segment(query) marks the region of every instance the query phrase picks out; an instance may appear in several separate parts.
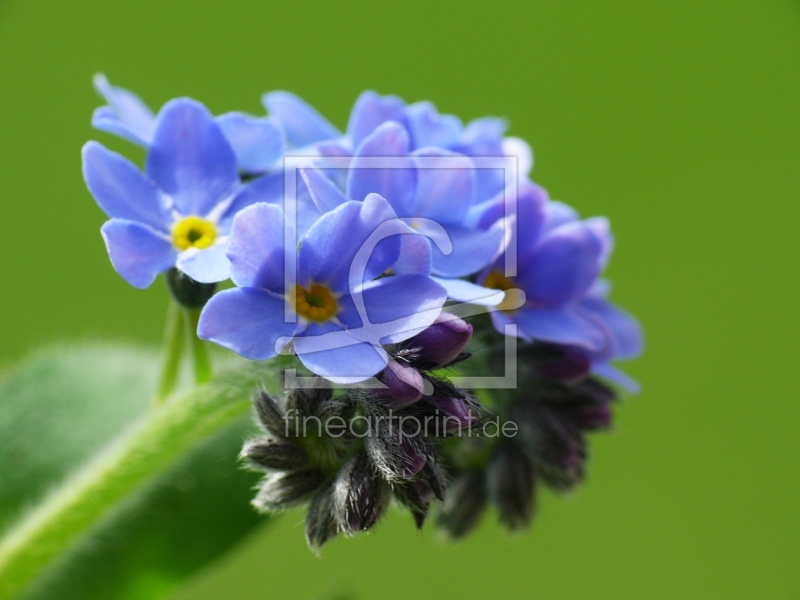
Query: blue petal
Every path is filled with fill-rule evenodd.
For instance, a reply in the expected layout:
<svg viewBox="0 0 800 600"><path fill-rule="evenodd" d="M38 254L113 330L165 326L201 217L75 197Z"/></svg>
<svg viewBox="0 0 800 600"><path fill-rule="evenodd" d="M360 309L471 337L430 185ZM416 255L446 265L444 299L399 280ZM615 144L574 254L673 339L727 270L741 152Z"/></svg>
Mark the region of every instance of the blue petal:
<svg viewBox="0 0 800 600"><path fill-rule="evenodd" d="M96 74L93 81L96 90L110 105L96 109L92 118L92 127L116 135L140 145L147 146L151 143L155 126L155 119L149 108L134 94L126 90L111 85L103 74Z"/></svg>
<svg viewBox="0 0 800 600"><path fill-rule="evenodd" d="M580 218L576 210L562 202L553 200L549 204L547 208L544 230L547 231L569 222L577 221Z"/></svg>
<svg viewBox="0 0 800 600"><path fill-rule="evenodd" d="M297 236L301 238L322 214L314 203L303 179L298 176L294 196L290 197L285 191L285 183L286 173L282 170L258 178L243 185L236 193L220 219L218 227L223 232L229 230L233 219L240 210L258 202L265 202L279 206L286 214L286 199L294 200L294 204Z"/></svg>
<svg viewBox="0 0 800 600"><path fill-rule="evenodd" d="M262 101L271 116L277 120L283 129L290 147L303 147L321 141L340 137L340 132L307 103L295 95L284 91L277 91L263 95Z"/></svg>
<svg viewBox="0 0 800 600"><path fill-rule="evenodd" d="M84 178L88 188L99 205L109 217L140 222L167 233L171 221L166 202L155 183L148 179L127 159L107 149L97 142L88 142L83 148L82 153Z"/></svg>
<svg viewBox="0 0 800 600"><path fill-rule="evenodd" d="M327 324L327 327L309 328L304 334L295 338L294 349L303 364L314 373L339 384L348 384L363 381L375 375L385 368L389 358L381 347L360 341L332 324ZM319 332L323 334L317 337L310 334Z"/></svg>
<svg viewBox="0 0 800 600"><path fill-rule="evenodd" d="M239 170L245 173L259 173L267 170L282 157L284 150L284 138L282 130L267 118L255 118L239 113L233 112L216 117L216 121L233 150L236 157Z"/></svg>
<svg viewBox="0 0 800 600"><path fill-rule="evenodd" d="M637 394L642 390L637 381L633 379L626 374L615 367L608 363L600 363L602 364L592 365L592 372L616 383L632 393Z"/></svg>
<svg viewBox="0 0 800 600"><path fill-rule="evenodd" d="M586 298L580 301L582 307L586 309L599 320L601 324L609 330L612 338L611 353L611 358L631 359L641 355L643 348L643 339L642 330L638 322L631 316L605 299L595 298Z"/></svg>
<svg viewBox="0 0 800 600"><path fill-rule="evenodd" d="M449 278L466 276L476 273L494 261L503 250L503 241L505 237L505 222L498 222L487 230L473 229L456 226L445 226L446 230L452 243L452 252L446 255L436 248L433 251L433 273L440 276ZM420 228L421 233L425 233L426 229Z"/></svg>
<svg viewBox="0 0 800 600"><path fill-rule="evenodd" d="M401 245L400 254L398 260L392 267L392 272L396 275L413 274L430 275L432 268L432 256L431 243L426 237L419 235L405 234L400 237ZM409 232L414 232L410 227Z"/></svg>
<svg viewBox="0 0 800 600"><path fill-rule="evenodd" d="M591 228L580 222L568 223L548 232L542 237L529 261L520 260L518 281L519 287L526 292L529 300L539 305L557 307L582 297L598 277L601 267L600 261L603 250L603 243Z"/></svg>
<svg viewBox="0 0 800 600"><path fill-rule="evenodd" d="M463 128L461 121L457 117L450 115L440 115L434 105L429 102L418 102L407 107L406 112L413 147L420 148L427 146L433 146L447 148L456 142Z"/></svg>
<svg viewBox="0 0 800 600"><path fill-rule="evenodd" d="M318 209L323 213L329 212L347 201L347 199L334 183L319 169L312 167L300 168L300 172L307 186L313 200Z"/></svg>
<svg viewBox="0 0 800 600"><path fill-rule="evenodd" d="M467 215L475 199L476 177L473 162L465 156L435 148L424 148L413 153L412 157L417 171L416 176L417 183L414 203L412 208L413 216L436 220L443 224L447 223L460 224Z"/></svg>
<svg viewBox="0 0 800 600"><path fill-rule="evenodd" d="M509 137L502 140L502 145L503 151L506 156L517 158L517 171L518 181L522 182L526 181L532 169L534 162L533 152L528 143L519 138L513 137Z"/></svg>
<svg viewBox="0 0 800 600"><path fill-rule="evenodd" d="M176 264L177 268L196 281L203 283L216 283L230 278L230 263L226 255L227 241L216 243L209 248L201 250L191 249L180 254Z"/></svg>
<svg viewBox="0 0 800 600"><path fill-rule="evenodd" d="M496 306L502 302L504 298L504 293L496 289L491 289L460 279L448 279L433 277L434 281L440 284L447 292L449 298L456 301L486 306Z"/></svg>
<svg viewBox="0 0 800 600"><path fill-rule="evenodd" d="M389 121L393 121L406 126L405 104L400 98L393 96L382 97L372 91L364 91L356 102L351 113L346 134L350 140L352 148L356 148L381 125Z"/></svg>
<svg viewBox="0 0 800 600"><path fill-rule="evenodd" d="M374 193L380 195L388 201L400 217L415 216L412 211L416 182L413 160L408 156L409 148L408 134L404 128L396 123L387 123L377 128L356 150L350 169L346 189L347 197L354 200L362 200L369 194ZM376 157L388 157L382 159Z"/></svg>
<svg viewBox="0 0 800 600"><path fill-rule="evenodd" d="M264 203L257 203L239 212L234 219L228 244L227 255L231 264L231 278L239 287L260 288L281 294L285 292L285 255L284 232L285 222L282 210L275 205Z"/></svg>
<svg viewBox="0 0 800 600"><path fill-rule="evenodd" d="M271 358L277 354L276 343L280 338L293 336L298 329L298 324L285 322L284 316L286 303L283 299L265 291L248 288L239 288L219 292L212 297L204 308L199 321L197 334L200 338L212 341L237 353L251 360L263 360Z"/></svg>
<svg viewBox="0 0 800 600"><path fill-rule="evenodd" d="M362 316L363 329L349 332L357 337L375 344L380 343L385 344L401 342L429 327L437 318L447 298L447 291L432 278L422 275L401 275L380 279L369 283L351 297L357 309ZM363 310L366 310L367 319L363 319Z"/></svg>
<svg viewBox="0 0 800 600"><path fill-rule="evenodd" d="M203 105L190 99L177 99L169 102L163 107L158 116L154 139L146 160L146 172L172 198L180 214L206 216L214 206L233 192L239 181L235 155L213 117Z"/></svg>
<svg viewBox="0 0 800 600"><path fill-rule="evenodd" d="M394 212L386 201L373 193L362 202L349 201L321 217L310 229L302 242L299 254L298 269L300 277L317 283L326 284L332 289L339 292L348 292L354 286L373 279L391 267L398 260L400 243L397 235L381 239L369 255L364 253L370 248L364 244L372 237L380 225L395 218ZM351 271L353 278L363 272L363 278L350 283Z"/></svg>
<svg viewBox="0 0 800 600"><path fill-rule="evenodd" d="M121 219L111 219L102 226L101 230L112 264L117 272L130 284L140 289L148 287L159 274L174 266L177 254L170 241L153 229L140 223Z"/></svg>
<svg viewBox="0 0 800 600"><path fill-rule="evenodd" d="M236 214L245 208L259 202L274 204L282 208L284 199L285 175L282 171L262 176L248 182L239 188L232 198L218 222L218 229L228 231Z"/></svg>
<svg viewBox="0 0 800 600"><path fill-rule="evenodd" d="M549 203L549 197L544 189L534 184L528 182L518 186L516 196L510 188L506 190L488 203L489 207L483 208L478 218L478 225L484 228L508 215L516 217L511 225L512 233L509 245L515 248L518 262L523 263L535 248L543 228Z"/></svg>
<svg viewBox="0 0 800 600"><path fill-rule="evenodd" d="M542 310L523 308L510 315L511 320L516 323L526 338L535 340L567 345L575 345L590 351L599 351L609 342L605 331L594 324L591 319L585 317L577 311L567 308Z"/></svg>

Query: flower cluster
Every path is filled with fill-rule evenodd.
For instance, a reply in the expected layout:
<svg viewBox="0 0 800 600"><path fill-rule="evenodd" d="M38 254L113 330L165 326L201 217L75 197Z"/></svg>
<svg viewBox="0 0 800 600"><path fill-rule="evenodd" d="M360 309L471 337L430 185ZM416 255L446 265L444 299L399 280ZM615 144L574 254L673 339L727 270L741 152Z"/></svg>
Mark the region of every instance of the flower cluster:
<svg viewBox="0 0 800 600"><path fill-rule="evenodd" d="M614 392L602 379L636 392L637 384L614 365L614 360L635 358L642 350L641 330L635 320L608 300L610 284L602 278L614 245L608 221L601 217L584 219L529 178L534 156L525 141L507 136L503 119L481 118L467 124L425 102L407 104L397 97L365 92L358 98L343 133L302 100L286 91L264 94L265 117L231 113L215 116L191 98L171 100L155 114L136 96L97 75L94 85L108 104L95 110L93 126L146 147L144 170L94 141L83 147L83 171L89 190L110 219L100 228L113 266L134 287L145 288L164 271L177 302L202 309L196 334L252 360L268 360L279 354L294 355L315 380L342 389L289 390L281 401L262 393L255 404L267 437L248 443L243 456L272 473L258 493L257 507L272 510L310 499L307 538L316 548L335 533L369 529L383 513L391 496L410 509L420 525L434 496L444 501L439 523L456 538L471 529L489 499L497 505L501 520L513 530L529 523L537 479L563 490L583 479L586 452L585 432L608 426ZM432 418L439 431L396 436L378 424L374 435L306 436L281 426L293 417L351 421L384 416L388 410L407 417ZM453 368L502 375L504 340L516 339L520 384L516 390L480 390L475 397L453 385L441 370ZM518 437L500 439L456 435L491 414L517 425ZM236 286L214 294L214 284L229 279ZM471 326L451 313L478 315ZM449 494L444 463L453 477ZM469 340L476 353L467 361Z"/></svg>

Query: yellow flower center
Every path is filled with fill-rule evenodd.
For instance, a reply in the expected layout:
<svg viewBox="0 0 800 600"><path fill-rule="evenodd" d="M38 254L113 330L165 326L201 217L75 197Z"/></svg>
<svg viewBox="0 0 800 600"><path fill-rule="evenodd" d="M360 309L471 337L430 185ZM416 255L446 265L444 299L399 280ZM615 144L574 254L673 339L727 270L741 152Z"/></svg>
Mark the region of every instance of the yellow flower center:
<svg viewBox="0 0 800 600"><path fill-rule="evenodd" d="M183 219L174 225L172 231L173 245L181 250L186 250L192 247L203 249L210 247L214 242L217 236L216 226L209 221L195 216L190 216Z"/></svg>
<svg viewBox="0 0 800 600"><path fill-rule="evenodd" d="M296 284L293 295L296 313L309 320L317 322L324 322L330 320L336 313L338 308L336 300L327 287L317 284L312 284L309 289Z"/></svg>
<svg viewBox="0 0 800 600"><path fill-rule="evenodd" d="M510 312L519 307L521 296L520 292L515 283L509 278L497 271L492 271L483 283L484 287L505 291L505 296L502 302L495 308L505 312Z"/></svg>

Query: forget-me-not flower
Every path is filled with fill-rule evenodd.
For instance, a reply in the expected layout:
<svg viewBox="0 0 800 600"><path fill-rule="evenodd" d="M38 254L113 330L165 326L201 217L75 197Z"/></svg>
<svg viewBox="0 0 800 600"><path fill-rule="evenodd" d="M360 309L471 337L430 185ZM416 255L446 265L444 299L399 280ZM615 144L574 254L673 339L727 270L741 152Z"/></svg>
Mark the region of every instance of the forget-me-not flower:
<svg viewBox="0 0 800 600"><path fill-rule="evenodd" d="M235 154L217 122L203 105L191 99L178 99L167 102L158 115L149 144L144 173L128 160L96 142L88 142L83 149L83 170L86 183L95 200L111 219L103 225L101 231L113 266L126 281L138 288L148 287L158 274L175 266L195 280L206 284L228 279L230 266L225 254L225 245L232 220L237 211L259 200L273 199L283 191L265 177L242 186L239 178Z"/></svg>
<svg viewBox="0 0 800 600"><path fill-rule="evenodd" d="M227 253L231 263L231 278L239 287L216 294L203 309L198 328L198 335L230 349L249 359L262 360L275 356L284 344L292 341L294 351L306 367L316 374L338 383L361 381L373 376L385 368L388 356L381 345L403 341L434 323L446 299L446 291L425 273L424 267L417 273L386 275L398 261L401 244L397 234L381 239L380 230L417 236L398 219L387 201L374 193L360 202L348 201L322 216L299 242L299 250L286 238L283 214L278 206L260 203L243 210L235 217ZM286 254L296 252L296 272L286 271ZM429 245L415 244L416 251L429 254Z"/></svg>
<svg viewBox="0 0 800 600"><path fill-rule="evenodd" d="M433 147L472 157L491 157L514 156L518 158L518 173L521 180L527 176L533 165L533 155L527 143L518 138L504 137L507 125L503 119L488 117L473 120L465 126L458 117L439 113L432 103L425 101L408 105L397 96L381 96L372 91L364 91L353 106L345 135L341 133L315 110L298 97L287 92L271 92L263 96L263 102L270 114L283 128L291 146L314 146L323 156L342 157L352 156L363 142L387 121L397 123L406 130L410 151ZM487 200L501 192L504 186L504 174L499 169L481 168L475 172L475 192L477 201Z"/></svg>
<svg viewBox="0 0 800 600"><path fill-rule="evenodd" d="M257 118L237 112L230 112L215 118L217 124L228 141L235 154L239 171L246 173L261 173L275 165L283 155L285 146L283 130L269 118ZM97 108L92 116L92 124L95 128L118 136L148 148L154 140L156 128L156 118L150 109L137 95L120 87L112 86L104 75L99 74L94 77L94 85L99 94L107 101L108 105Z"/></svg>
<svg viewBox="0 0 800 600"><path fill-rule="evenodd" d="M350 199L360 201L375 192L388 201L395 213L413 228L437 243L433 253L432 272L454 297L460 295L453 292L471 284L455 279L476 273L492 262L502 251L508 223L500 219L484 227L480 225L480 214L475 214L477 193L476 170L470 157L438 148L426 147L412 151L407 130L398 123L390 121L379 126L363 140L355 152L347 172L344 193L325 173L326 169L305 168L301 170L312 196L321 211L331 210Z"/></svg>
<svg viewBox="0 0 800 600"><path fill-rule="evenodd" d="M531 183L521 191L517 200L517 221L513 243L516 253L516 276L508 277L505 273L505 255L501 257L481 275L478 282L487 287L506 291L506 299L490 313L497 331L503 333L505 324L516 324L518 337L528 340L535 340L579 347L589 352L601 352L608 344L608 333L580 304L597 280L608 259L612 243L607 219L600 217L580 221L570 215L575 212L560 203L548 201L545 191ZM516 289L524 292L524 304L515 309Z"/></svg>

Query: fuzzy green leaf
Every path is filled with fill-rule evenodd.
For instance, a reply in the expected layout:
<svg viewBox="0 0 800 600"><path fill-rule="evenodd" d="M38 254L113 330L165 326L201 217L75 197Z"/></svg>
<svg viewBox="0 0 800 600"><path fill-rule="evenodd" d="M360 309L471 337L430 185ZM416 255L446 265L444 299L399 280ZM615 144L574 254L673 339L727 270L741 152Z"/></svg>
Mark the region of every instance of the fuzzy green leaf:
<svg viewBox="0 0 800 600"><path fill-rule="evenodd" d="M188 575L224 552L261 522L248 503L258 475L242 470L236 460L243 439L253 427L248 416L233 421L115 509L44 573L23 597L27 599L156 599L178 586ZM98 344L55 348L34 355L5 376L0 385L0 528L5 529L83 464L145 414L155 389L159 354L129 347Z"/></svg>

